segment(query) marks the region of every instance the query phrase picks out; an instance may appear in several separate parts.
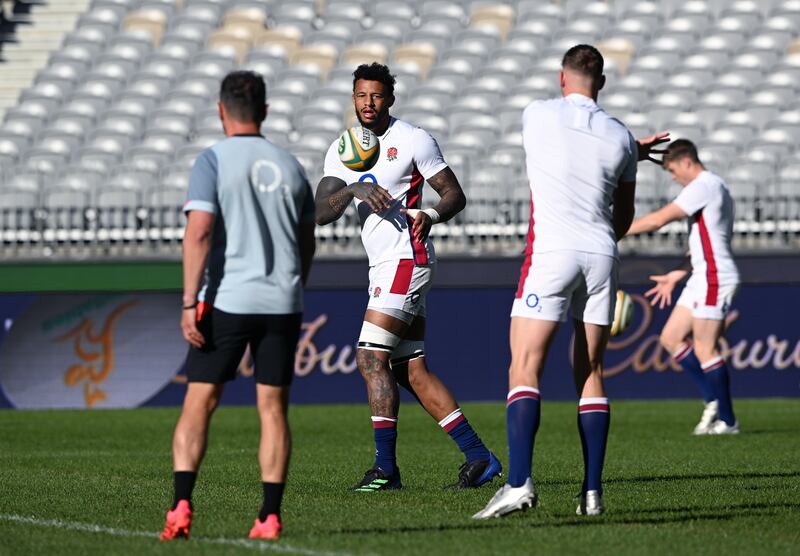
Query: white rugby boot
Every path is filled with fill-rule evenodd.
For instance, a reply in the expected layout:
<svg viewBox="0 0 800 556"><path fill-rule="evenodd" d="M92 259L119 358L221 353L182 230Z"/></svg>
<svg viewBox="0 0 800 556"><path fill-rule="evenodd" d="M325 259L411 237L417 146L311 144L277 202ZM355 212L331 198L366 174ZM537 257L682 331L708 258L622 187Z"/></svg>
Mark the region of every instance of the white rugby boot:
<svg viewBox="0 0 800 556"><path fill-rule="evenodd" d="M576 510L576 515L587 515L592 516L601 515L604 511L603 499L601 494L596 490L590 490L580 495L580 502Z"/></svg>
<svg viewBox="0 0 800 556"><path fill-rule="evenodd" d="M535 507L537 503L537 494L532 479L528 478L522 486L515 488L506 483L498 490L489 502L484 509L473 515L473 519L486 519L503 516L511 513L517 511Z"/></svg>
<svg viewBox="0 0 800 556"><path fill-rule="evenodd" d="M693 435L703 435L708 434L709 427L719 418L718 411L718 400L712 400L706 404L700 420L693 430Z"/></svg>
<svg viewBox="0 0 800 556"><path fill-rule="evenodd" d="M706 434L711 435L722 435L739 434L740 430L737 420L733 425L729 425L720 419L709 426Z"/></svg>

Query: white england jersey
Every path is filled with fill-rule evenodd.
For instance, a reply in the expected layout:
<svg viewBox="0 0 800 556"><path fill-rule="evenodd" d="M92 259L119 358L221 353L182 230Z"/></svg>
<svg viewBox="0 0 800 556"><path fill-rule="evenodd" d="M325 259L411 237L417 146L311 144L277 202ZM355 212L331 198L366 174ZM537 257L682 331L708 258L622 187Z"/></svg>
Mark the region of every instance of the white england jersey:
<svg viewBox="0 0 800 556"><path fill-rule="evenodd" d="M689 217L689 241L692 269L691 282L703 281L707 290L706 304L715 305L719 287L739 284L739 273L732 256L731 243L734 215L734 203L727 186L720 177L708 171L703 171L681 191L674 201Z"/></svg>
<svg viewBox="0 0 800 556"><path fill-rule="evenodd" d="M413 259L417 265L426 265L435 261L434 247L428 238L423 244L415 240L411 233L412 219L399 210L406 208L421 208L422 188L425 181L447 167L437 143L432 136L422 129L392 117L386 133L379 137L381 150L379 159L373 168L366 172L356 172L345 167L340 160L338 152L338 140L333 142L327 153L324 166L324 175L338 178L349 184L360 181L375 183L387 190L393 199L390 208L375 214L366 202L354 198L362 227L361 236L371 267L390 260Z"/></svg>
<svg viewBox="0 0 800 556"><path fill-rule="evenodd" d="M531 253L564 250L571 250L617 257L617 245L612 223L612 203L614 194L619 182L635 182L638 156L636 141L622 123L611 117L590 98L575 93L562 98L533 102L524 111L522 121L523 144L526 154L527 173L531 192L531 216L525 262L530 260Z"/></svg>

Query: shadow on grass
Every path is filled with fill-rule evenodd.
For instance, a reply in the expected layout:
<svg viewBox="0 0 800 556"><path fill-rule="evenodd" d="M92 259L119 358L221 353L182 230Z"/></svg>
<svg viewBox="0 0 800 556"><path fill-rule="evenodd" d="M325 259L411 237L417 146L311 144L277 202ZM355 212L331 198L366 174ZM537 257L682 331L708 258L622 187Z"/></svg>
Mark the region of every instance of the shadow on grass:
<svg viewBox="0 0 800 556"><path fill-rule="evenodd" d="M610 478L603 480L604 484L633 483L643 482L680 481L695 481L725 479L759 479L782 478L800 478L800 471L787 471L785 472L744 472L693 474L683 474L637 477ZM569 485L581 483L579 480L557 480L537 480L536 485Z"/></svg>
<svg viewBox="0 0 800 556"><path fill-rule="evenodd" d="M463 523L436 524L416 526L353 528L344 528L334 529L324 532L333 535L368 535L398 533L425 533L449 531L478 531L484 529L496 530L501 529L518 529L522 525L528 528L536 529L624 525L663 525L705 521L729 521L737 518L769 515L784 510L800 510L800 503L784 503L776 504L754 503L729 505L718 507L694 507L659 509L646 509L615 511L600 517L590 518L575 516L554 517L548 516L540 520L535 511L530 515L518 513L506 518ZM665 515L655 516L640 516L649 513L660 513ZM635 514L640 517L627 517L628 514ZM527 523L522 523L526 519L531 520Z"/></svg>

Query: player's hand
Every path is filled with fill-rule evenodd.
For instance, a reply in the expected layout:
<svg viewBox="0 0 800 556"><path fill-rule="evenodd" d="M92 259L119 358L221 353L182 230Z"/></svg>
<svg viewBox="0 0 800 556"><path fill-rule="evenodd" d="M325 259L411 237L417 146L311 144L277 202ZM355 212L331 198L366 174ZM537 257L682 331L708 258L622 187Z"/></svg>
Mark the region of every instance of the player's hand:
<svg viewBox="0 0 800 556"><path fill-rule="evenodd" d="M637 140L638 150L638 161L648 160L658 165L662 165L662 161L653 157L652 155L657 154L661 155L665 153L666 149L655 149L656 146L670 141L669 132L662 132Z"/></svg>
<svg viewBox="0 0 800 556"><path fill-rule="evenodd" d="M356 182L348 186L349 191L358 199L367 203L374 212L379 213L386 209L390 208L393 199L387 190L376 184L368 182Z"/></svg>
<svg viewBox="0 0 800 556"><path fill-rule="evenodd" d="M414 219L411 227L411 231L415 240L421 243L425 241L428 236L433 223L431 217L426 213L419 209L401 209L401 212L405 213L409 216Z"/></svg>
<svg viewBox="0 0 800 556"><path fill-rule="evenodd" d="M183 333L184 339L196 348L200 348L204 345L205 341L203 334L197 329L197 309L195 308L182 310L181 323L181 328Z"/></svg>
<svg viewBox="0 0 800 556"><path fill-rule="evenodd" d="M663 309L667 306L671 305L672 301L672 293L677 282L673 276L667 274L665 275L652 275L648 278L654 281L656 285L645 293L645 297L653 296L650 302L651 306L658 304L659 309Z"/></svg>

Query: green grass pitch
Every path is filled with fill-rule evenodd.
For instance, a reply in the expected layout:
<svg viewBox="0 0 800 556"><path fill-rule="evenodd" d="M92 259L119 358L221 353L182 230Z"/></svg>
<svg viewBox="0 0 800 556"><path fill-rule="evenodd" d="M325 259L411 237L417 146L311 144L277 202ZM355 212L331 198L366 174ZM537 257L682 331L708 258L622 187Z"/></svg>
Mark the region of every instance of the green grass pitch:
<svg viewBox="0 0 800 556"><path fill-rule="evenodd" d="M244 539L260 506L260 487L256 456L258 429L254 408L222 407L214 417L209 449L194 496L195 518L190 542L159 543L156 539L172 494L170 440L177 409L145 409L125 411L0 411L0 554L246 554L260 551L290 554L638 554L800 554L800 400L739 400L737 407L743 433L735 437L693 437L689 434L702 409L698 402L614 402L605 476L606 515L596 518L577 517L574 512L582 471L574 403L545 403L534 457L534 478L541 498L537 509L482 523L469 518L486 503L499 484L469 491L443 491L441 486L455 479L462 457L445 433L417 406L404 404L400 414L398 454L405 488L396 492L354 493L347 490L372 463L371 429L366 405L295 406L291 410L294 452L283 510L284 536L277 544ZM504 408L500 403L464 404L464 412L492 450L507 464Z"/></svg>

